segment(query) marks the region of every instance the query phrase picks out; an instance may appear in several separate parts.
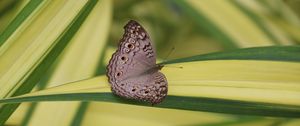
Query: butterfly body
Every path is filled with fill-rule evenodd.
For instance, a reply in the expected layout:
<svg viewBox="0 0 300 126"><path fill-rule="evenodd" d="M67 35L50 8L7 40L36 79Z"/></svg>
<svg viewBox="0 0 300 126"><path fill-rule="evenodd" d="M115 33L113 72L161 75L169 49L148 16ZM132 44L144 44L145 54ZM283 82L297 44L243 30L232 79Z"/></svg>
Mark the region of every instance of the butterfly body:
<svg viewBox="0 0 300 126"><path fill-rule="evenodd" d="M125 32L123 37L120 41L119 47L115 53L113 54L107 67L107 74L111 87L113 93L119 96L131 99L150 102L150 103L155 104L159 103L166 97L168 89L167 88L167 79L159 70L164 66L156 64L156 56L155 51L152 46L150 38L148 34L142 26L135 21L131 20L124 26Z"/></svg>

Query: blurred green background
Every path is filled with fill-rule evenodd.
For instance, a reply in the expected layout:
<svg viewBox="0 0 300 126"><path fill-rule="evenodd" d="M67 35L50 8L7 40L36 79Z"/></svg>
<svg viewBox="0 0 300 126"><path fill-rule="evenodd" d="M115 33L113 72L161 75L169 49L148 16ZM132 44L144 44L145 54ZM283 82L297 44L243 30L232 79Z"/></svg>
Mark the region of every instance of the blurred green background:
<svg viewBox="0 0 300 126"><path fill-rule="evenodd" d="M236 50L242 48L265 46L297 46L300 42L300 0L294 0L98 0L62 0L45 1L33 0L0 0L0 84L1 99L5 98L43 89L89 78L105 74L105 67L112 53L116 49L124 31L123 26L131 19L138 21L148 31L155 46L159 61L163 60L174 47L174 50L166 60L176 59L215 52ZM105 102L65 102L23 103L19 106L0 105L0 122L6 126L23 125L33 126L48 125L54 126L79 125L87 126L102 125L182 125L217 126L296 126L300 125L300 120L296 118L280 117L270 117L247 115L226 114L165 108L160 108Z"/></svg>

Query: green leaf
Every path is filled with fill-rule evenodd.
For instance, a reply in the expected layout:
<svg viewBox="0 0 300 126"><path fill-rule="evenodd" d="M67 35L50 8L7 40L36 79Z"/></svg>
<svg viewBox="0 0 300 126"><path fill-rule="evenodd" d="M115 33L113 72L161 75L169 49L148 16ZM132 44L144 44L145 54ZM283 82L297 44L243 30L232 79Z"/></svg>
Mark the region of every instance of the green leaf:
<svg viewBox="0 0 300 126"><path fill-rule="evenodd" d="M261 29L274 43L274 44L279 45L284 45L287 40L287 38L282 34L280 34L275 30L271 28L272 24L271 26L270 20L269 22L263 15L259 13L255 13L255 11L254 10L250 10L245 4L249 4L247 2L239 1L232 1L239 9L256 23ZM257 4L257 1L253 1L251 2L256 2ZM284 43L281 43L282 42Z"/></svg>
<svg viewBox="0 0 300 126"><path fill-rule="evenodd" d="M204 27L206 31L208 31L217 39L224 44L225 47L229 48L240 47L269 46L278 43L277 40L272 37L275 36L268 31L274 29L270 29L266 30L263 26L266 26L257 23L262 23L251 17L255 17L248 14L240 10L240 8L235 5L234 2L228 1L218 1L204 0L206 1L190 0L185 1L179 0L172 1L177 5L193 19L194 19L199 26Z"/></svg>
<svg viewBox="0 0 300 126"><path fill-rule="evenodd" d="M3 70L7 70L9 72L4 72L5 76L0 79L1 85L5 85L1 89L0 97L5 97L14 96L30 92L35 85L43 77L43 73L45 73L49 67L55 60L62 51L66 46L70 40L77 31L97 1L90 1L85 4L79 6L83 6L78 15L74 12L75 15L71 15L65 16L63 20L61 18L55 21L60 21L61 25L65 25L63 26L55 27L51 26L52 20L48 20L51 22L48 24L48 30L54 30L49 27L51 27L58 31L54 32L44 31L37 34L40 36L30 36L32 37L37 37L32 40L44 39L49 37L51 39L44 42L42 40L38 41L33 41L29 39L25 42L32 46L27 51L32 53L22 53L16 56L16 50L23 51L18 48L11 48L8 52L6 48L10 47L9 43L5 43L1 48L0 53L1 51L6 55L2 56L0 60L4 60L5 63L8 63L7 60L12 60L13 65ZM1 106L0 113L0 125L4 123L12 113L18 106L20 104L13 104L11 105L7 105ZM57 7L55 1L52 1L54 6L50 6L44 11L51 11L51 7ZM66 6L65 10L69 7L73 7L78 9L78 6L74 6L75 1L72 6L72 3L70 3ZM18 41L7 41L15 44L18 42L22 45L25 41L22 40ZM31 55L32 60L27 60L23 54ZM12 56L10 55L15 55L15 57L19 57L17 62L13 62ZM30 22L34 25L38 25L45 22L40 22L37 24L34 22ZM11 65L9 64L1 64L0 67L5 67L5 65ZM32 65L29 67L24 67L19 65L25 65ZM36 29L28 32L26 33L35 32ZM25 32L21 37L26 37ZM54 37L51 33L59 36ZM44 19L37 19L37 22ZM44 16L52 17L48 15L44 15ZM42 42L42 46L38 45ZM67 22L67 25L63 24ZM17 35L12 37L18 37ZM14 46L20 46L19 44ZM40 47L37 50L36 47ZM46 28L42 30L47 30ZM9 77L13 76L14 78ZM22 67L24 68L17 68Z"/></svg>
<svg viewBox="0 0 300 126"><path fill-rule="evenodd" d="M298 76L300 73L300 63L296 62L277 61L271 58L260 60L268 55L266 54L261 57L257 55L253 49L260 50L264 50L264 48L242 49L238 52L242 52L247 57L252 57L256 56L256 60L232 60L236 58L231 54L231 59L221 60L213 60L203 61L200 55L198 60L191 58L192 63L187 60L177 60L185 62L179 62L168 65L173 66L182 66L182 69L165 67L162 71L167 77L169 84L169 95L161 104L153 106L156 107L178 109L184 110L203 111L236 114L258 115L263 116L286 117L299 117L300 113L300 79ZM0 100L0 103L38 102L41 101L71 101L75 100L88 101L100 101L152 106L146 103L122 99L111 94L109 85L105 76L100 76L95 78L71 83L15 97ZM299 47L268 47L271 49L290 53L294 55L298 54ZM218 58L217 54L214 54L216 59ZM269 51L270 57L273 52ZM286 55L277 56L282 58ZM220 57L224 56L220 53ZM237 54L237 57L242 56ZM282 102L283 98L285 102Z"/></svg>
<svg viewBox="0 0 300 126"><path fill-rule="evenodd" d="M300 47L298 46L269 46L265 47L260 47L248 48L237 50L223 52L219 52L190 57L179 59L171 60L160 64L166 64L182 62L198 61L205 60L213 60L232 59L252 60L265 60L284 61L299 62L300 60Z"/></svg>
<svg viewBox="0 0 300 126"><path fill-rule="evenodd" d="M12 22L11 20L11 22L0 36L0 48L4 42L15 32L28 17L30 17L31 13L32 15L36 9L42 5L42 3L45 3L45 1L37 0L33 0L29 2L16 17Z"/></svg>
<svg viewBox="0 0 300 126"><path fill-rule="evenodd" d="M111 2L108 0L100 0L95 6L87 18L81 26L79 30L74 36L68 45L60 55L53 66L49 69L52 69L46 73L46 79L44 79L40 82L39 89L44 89L46 85L46 87L52 87L69 82L80 80L93 77L103 54L104 52L107 39L109 31L111 20L110 16L111 14ZM49 125L70 125L74 126L76 124L80 125L81 118L84 116L82 110L78 110L80 106L87 106L87 103L75 102L62 102L56 103L50 102L52 103L39 103L34 106L34 112L24 116L27 117L23 125L41 125L45 126ZM58 111L63 111L63 113L59 113ZM78 111L82 113L75 114ZM108 17L106 18L98 18L100 17ZM64 116L69 115L71 116Z"/></svg>

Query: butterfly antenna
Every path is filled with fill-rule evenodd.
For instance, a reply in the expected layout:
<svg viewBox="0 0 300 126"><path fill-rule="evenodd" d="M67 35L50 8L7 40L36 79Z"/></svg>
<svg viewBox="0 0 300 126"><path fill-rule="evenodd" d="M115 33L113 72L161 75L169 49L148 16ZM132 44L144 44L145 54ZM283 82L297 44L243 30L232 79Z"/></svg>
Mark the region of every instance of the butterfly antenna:
<svg viewBox="0 0 300 126"><path fill-rule="evenodd" d="M163 60L164 63L168 57L174 52L175 48L173 45L172 49L171 49ZM180 66L179 67L175 66L165 66L163 67L167 67L171 68L169 67L174 68L178 68L182 69L184 67Z"/></svg>
<svg viewBox="0 0 300 126"><path fill-rule="evenodd" d="M163 60L164 63L166 60L175 49L174 45L172 48Z"/></svg>

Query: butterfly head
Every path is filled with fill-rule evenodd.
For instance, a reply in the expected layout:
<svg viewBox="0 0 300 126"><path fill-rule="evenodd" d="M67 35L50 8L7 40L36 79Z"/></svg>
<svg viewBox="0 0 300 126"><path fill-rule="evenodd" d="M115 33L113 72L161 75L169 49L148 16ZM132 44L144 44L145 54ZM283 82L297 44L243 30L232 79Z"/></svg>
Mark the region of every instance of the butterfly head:
<svg viewBox="0 0 300 126"><path fill-rule="evenodd" d="M165 66L161 64L160 64L156 64L156 68L159 70L160 70Z"/></svg>

